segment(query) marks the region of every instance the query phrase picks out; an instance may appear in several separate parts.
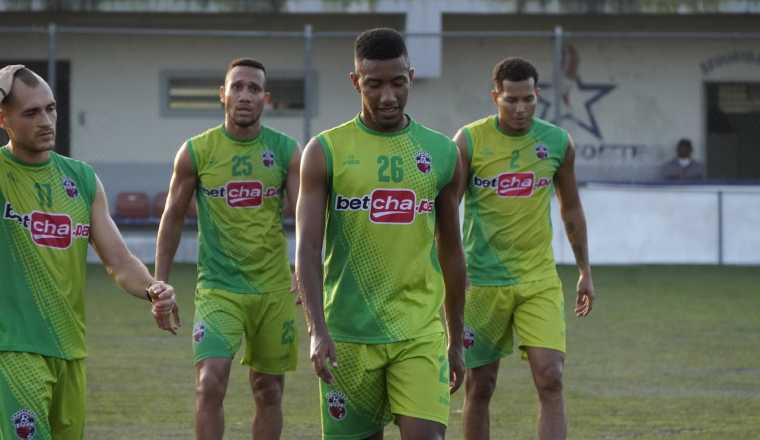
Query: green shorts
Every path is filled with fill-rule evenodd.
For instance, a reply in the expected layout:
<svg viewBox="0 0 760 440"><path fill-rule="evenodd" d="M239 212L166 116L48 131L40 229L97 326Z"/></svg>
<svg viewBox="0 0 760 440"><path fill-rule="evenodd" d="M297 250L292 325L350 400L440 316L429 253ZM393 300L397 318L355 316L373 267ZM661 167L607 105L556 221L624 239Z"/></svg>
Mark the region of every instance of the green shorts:
<svg viewBox="0 0 760 440"><path fill-rule="evenodd" d="M9 352L0 352L0 439L45 440L81 440L84 434L85 412L86 377L84 360L66 360L48 357L33 353Z"/></svg>
<svg viewBox="0 0 760 440"><path fill-rule="evenodd" d="M276 375L295 370L297 363L297 331L295 325L295 295L288 290L263 294L238 294L215 289L198 289L195 299L195 315L192 336L193 340L194 362L197 363L208 358L234 358L241 344L241 337L245 335L246 351L241 363L249 366L256 372Z"/></svg>
<svg viewBox="0 0 760 440"><path fill-rule="evenodd" d="M564 299L561 282L557 277L538 281L506 286L471 286L466 294L465 315L465 333L464 337L466 368L475 368L492 363L513 352L513 338L515 332L519 340L519 347L523 352L523 359L527 356L525 351L527 347L539 347L565 352L566 346L564 307Z"/></svg>
<svg viewBox="0 0 760 440"><path fill-rule="evenodd" d="M336 382L332 386L320 380L320 401L323 439L360 440L378 432L395 416L400 415L429 420L447 425L449 410L449 366L443 334L439 333L410 340L385 344L336 343L338 367L331 370Z"/></svg>

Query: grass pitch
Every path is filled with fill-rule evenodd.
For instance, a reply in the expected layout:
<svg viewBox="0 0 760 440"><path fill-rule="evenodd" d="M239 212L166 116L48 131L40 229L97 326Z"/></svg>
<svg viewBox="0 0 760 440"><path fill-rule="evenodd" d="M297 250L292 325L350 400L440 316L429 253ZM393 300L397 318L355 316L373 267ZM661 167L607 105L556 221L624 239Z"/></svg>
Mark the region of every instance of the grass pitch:
<svg viewBox="0 0 760 440"><path fill-rule="evenodd" d="M570 439L735 439L739 440L760 439L760 269L731 267L642 266L634 267L595 267L594 272L597 300L592 315L584 320L573 317L575 269L563 266L559 271L565 284L568 328L568 354L565 373L565 390ZM177 338L156 329L147 304L119 292L100 266L90 266L86 299L89 349L88 376L87 439L191 439L194 401L194 369L191 358L192 299L195 276L194 267L177 265L171 278L177 289L184 324ZM527 363L512 356L502 362L497 391L491 406L492 439L534 439L537 402ZM286 377L284 439L319 439L319 406L316 379L309 364L303 320L299 319L300 355L298 371ZM235 361L225 405L227 439L249 439L252 399L245 369ZM462 390L454 398L447 439L462 439ZM386 428L386 439L399 439L396 427Z"/></svg>

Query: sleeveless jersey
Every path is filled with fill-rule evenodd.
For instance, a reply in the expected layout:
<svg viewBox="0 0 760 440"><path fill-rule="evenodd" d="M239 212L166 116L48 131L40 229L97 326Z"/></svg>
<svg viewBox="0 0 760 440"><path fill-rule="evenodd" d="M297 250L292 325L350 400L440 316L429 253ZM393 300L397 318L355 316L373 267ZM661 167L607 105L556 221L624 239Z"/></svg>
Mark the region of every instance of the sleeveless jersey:
<svg viewBox="0 0 760 440"><path fill-rule="evenodd" d="M465 196L465 213L463 238L470 282L475 285L509 285L557 276L552 247L552 230L550 212L550 203L554 188L553 181L555 173L564 160L568 139L567 131L535 117L529 132L521 136L509 136L499 129L497 116L490 116L474 122L462 128L467 140L470 165L468 185Z"/></svg>
<svg viewBox="0 0 760 440"><path fill-rule="evenodd" d="M50 159L42 164L27 164L16 158L6 145L0 149L0 241L0 351L26 352L70 360L86 357L84 295L88 241L90 236L91 208L96 192L95 173L89 165L50 152Z"/></svg>
<svg viewBox="0 0 760 440"><path fill-rule="evenodd" d="M216 288L236 293L266 293L290 288L290 265L287 250L287 243L282 224L282 199L289 163L297 147L296 141L284 134L263 126L258 136L253 140L239 141L229 136L221 125L190 139L187 144L198 180L197 190L199 251L198 266L198 288Z"/></svg>
<svg viewBox="0 0 760 440"><path fill-rule="evenodd" d="M375 344L394 342L443 332L439 315L444 293L443 283L435 245L435 200L441 190L452 179L457 159L456 147L450 139L411 120L405 129L391 133L376 132L365 126L358 116L352 120L319 135L329 176L329 204L327 208L324 287L324 304L326 321L332 337L337 341Z"/></svg>

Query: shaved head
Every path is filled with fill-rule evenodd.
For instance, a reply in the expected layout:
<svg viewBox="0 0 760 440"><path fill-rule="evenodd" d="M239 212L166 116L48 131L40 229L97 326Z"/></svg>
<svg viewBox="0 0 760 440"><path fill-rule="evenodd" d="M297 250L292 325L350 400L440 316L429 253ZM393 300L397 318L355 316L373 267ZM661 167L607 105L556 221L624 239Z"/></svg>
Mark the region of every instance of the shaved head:
<svg viewBox="0 0 760 440"><path fill-rule="evenodd" d="M19 82L30 88L36 88L43 84L47 87L47 84L44 79L28 68L25 67L15 72L13 82L8 94L2 102L2 108L4 109L9 107L14 104L15 100L14 86Z"/></svg>

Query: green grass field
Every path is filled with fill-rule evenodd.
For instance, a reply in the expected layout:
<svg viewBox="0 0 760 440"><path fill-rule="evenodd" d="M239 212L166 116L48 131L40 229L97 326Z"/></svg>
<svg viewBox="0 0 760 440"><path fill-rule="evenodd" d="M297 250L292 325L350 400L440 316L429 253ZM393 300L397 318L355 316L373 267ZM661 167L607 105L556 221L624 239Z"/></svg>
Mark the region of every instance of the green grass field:
<svg viewBox="0 0 760 440"><path fill-rule="evenodd" d="M598 299L591 317L579 321L571 313L575 275L573 268L561 267L568 307L568 353L564 379L570 439L686 439L747 440L760 438L760 268L655 266L635 267L596 267L595 278ZM192 298L195 274L193 266L176 266L172 278L179 294L184 325L178 337L157 330L146 304L117 291L101 267L91 266L87 294L89 358L88 363L88 439L191 439L194 401L194 370L191 359ZM527 364L512 357L503 362L497 392L492 403L492 439L535 439L536 399ZM316 380L307 357L307 339L300 319L301 358L298 371L286 377L284 439L319 439L319 416ZM235 363L225 404L228 439L248 439L252 403L246 369ZM453 400L448 439L462 439L461 390ZM399 439L395 426L386 428L386 438Z"/></svg>

